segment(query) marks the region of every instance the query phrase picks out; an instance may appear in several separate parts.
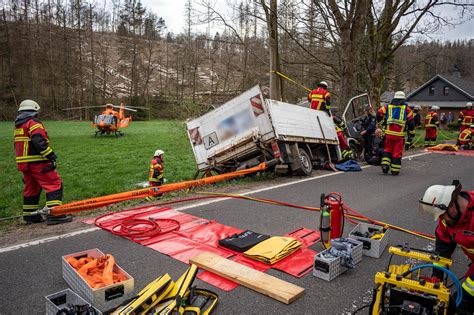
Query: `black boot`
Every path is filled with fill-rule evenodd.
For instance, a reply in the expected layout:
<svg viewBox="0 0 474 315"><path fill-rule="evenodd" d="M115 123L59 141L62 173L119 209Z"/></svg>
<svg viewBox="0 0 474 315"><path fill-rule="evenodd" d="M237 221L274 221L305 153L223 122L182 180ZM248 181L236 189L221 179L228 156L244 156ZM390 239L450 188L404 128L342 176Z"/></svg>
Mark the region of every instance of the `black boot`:
<svg viewBox="0 0 474 315"><path fill-rule="evenodd" d="M23 218L26 224L31 224L44 222L44 218L39 214L34 214L32 215L27 215L23 216Z"/></svg>
<svg viewBox="0 0 474 315"><path fill-rule="evenodd" d="M47 216L46 224L49 225L54 225L71 222L73 219L74 218L70 215L53 216L49 215L50 216Z"/></svg>
<svg viewBox="0 0 474 315"><path fill-rule="evenodd" d="M389 166L387 165L382 165L382 170L384 174L388 174L389 170Z"/></svg>

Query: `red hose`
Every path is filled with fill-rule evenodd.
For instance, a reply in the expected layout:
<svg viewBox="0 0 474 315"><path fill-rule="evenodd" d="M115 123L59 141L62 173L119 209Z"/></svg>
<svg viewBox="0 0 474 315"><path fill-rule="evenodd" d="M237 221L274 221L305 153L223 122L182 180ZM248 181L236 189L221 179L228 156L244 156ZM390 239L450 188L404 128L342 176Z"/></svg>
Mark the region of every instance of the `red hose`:
<svg viewBox="0 0 474 315"><path fill-rule="evenodd" d="M191 201L203 200L204 199L227 198L243 199L252 200L252 199L248 199L244 196L234 195L211 195L207 196L203 196L195 197L172 201L165 202L153 205L154 206L162 206ZM386 224L372 219L347 206L344 203L344 210L353 216L358 218L349 218L346 215L345 219L354 225L359 223L353 219L361 218L359 219L367 221L377 225L383 226ZM253 198L253 199L288 207L312 211L318 211L319 209L312 207L297 205L285 202L262 198ZM99 227L103 228L101 223L99 221L108 216L116 214L113 212L97 217L94 223ZM414 231L417 234L434 239L434 236L426 233ZM150 204L142 207L121 211L121 213L128 211L135 211L142 208L149 208ZM331 192L331 194L336 195L342 200L341 194L337 192ZM400 231L405 232L397 226L390 226L393 228Z"/></svg>

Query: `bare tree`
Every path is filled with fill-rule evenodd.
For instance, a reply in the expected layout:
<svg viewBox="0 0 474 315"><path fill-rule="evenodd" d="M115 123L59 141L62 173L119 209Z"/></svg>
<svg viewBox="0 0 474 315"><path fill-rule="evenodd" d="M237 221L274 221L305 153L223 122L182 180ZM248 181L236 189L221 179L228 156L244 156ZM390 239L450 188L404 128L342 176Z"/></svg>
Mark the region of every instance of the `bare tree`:
<svg viewBox="0 0 474 315"><path fill-rule="evenodd" d="M443 27L461 23L473 17L473 10L474 4L467 2L453 2L438 0L417 1L413 0L374 0L368 23L368 50L367 57L365 61L370 80L370 87L371 93L377 104L379 103L381 94L387 85L386 80L391 71L391 65L396 51L405 44L410 37L417 34L427 35L438 31ZM450 8L455 10L447 10Z"/></svg>

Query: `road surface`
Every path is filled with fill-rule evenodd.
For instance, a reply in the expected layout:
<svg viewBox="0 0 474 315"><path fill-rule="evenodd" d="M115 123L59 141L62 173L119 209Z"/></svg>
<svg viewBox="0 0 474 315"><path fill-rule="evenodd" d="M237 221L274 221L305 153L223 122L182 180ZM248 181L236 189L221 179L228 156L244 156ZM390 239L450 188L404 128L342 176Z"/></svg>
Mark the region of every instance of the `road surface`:
<svg viewBox="0 0 474 315"><path fill-rule="evenodd" d="M449 184L452 179L460 179L465 188L474 189L474 160L469 157L432 154L422 154L415 157L403 160L402 171L399 177L382 175L379 167L368 167L357 173L328 173L324 176L303 179L296 177L292 183L254 193L249 196L279 200L302 205L319 206L319 194L334 191L340 192L346 204L368 216L410 229L433 234L435 223L429 215L419 212L417 201L427 187L433 184ZM44 314L44 296L65 289L67 285L62 278L60 256L92 248L99 248L104 252L113 254L120 265L134 277L136 292L160 274L168 273L175 279L186 269L186 265L158 252L101 230L94 230L78 235L41 242L25 243L22 248L0 248L0 306L0 314ZM318 279L309 274L299 279L275 270L270 269L267 273L305 288L305 295L289 306L240 286L231 292L223 292L197 279L195 285L214 290L220 295L220 303L214 314L347 314L369 302L375 273L384 269L390 256L386 253L379 259L365 257L357 269L346 272L331 282ZM242 200L230 199L188 208L184 212L228 225L272 235L280 235L303 226L317 230L319 222L319 213ZM430 245L428 241L395 231L389 244L394 245L408 243L415 248L423 248ZM458 249L454 256L455 264L452 270L460 277L466 269L468 260ZM321 248L320 243L310 247L318 252ZM347 234L353 226L347 223L345 230Z"/></svg>

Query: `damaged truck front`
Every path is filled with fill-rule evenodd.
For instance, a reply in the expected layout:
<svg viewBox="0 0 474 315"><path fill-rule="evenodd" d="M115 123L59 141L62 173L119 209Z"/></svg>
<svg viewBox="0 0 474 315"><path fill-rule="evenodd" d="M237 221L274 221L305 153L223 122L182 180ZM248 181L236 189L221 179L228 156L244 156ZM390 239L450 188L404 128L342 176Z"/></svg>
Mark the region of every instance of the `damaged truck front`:
<svg viewBox="0 0 474 315"><path fill-rule="evenodd" d="M212 171L223 173L254 166L262 162L272 162L275 166L274 171L290 174L295 172L301 175L309 175L314 165L319 165L329 160L338 160L340 156L339 144L332 119L325 112L312 110L304 107L264 98L258 85L200 117L187 122L188 135L193 149L198 169L203 172Z"/></svg>

